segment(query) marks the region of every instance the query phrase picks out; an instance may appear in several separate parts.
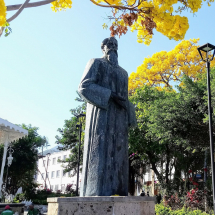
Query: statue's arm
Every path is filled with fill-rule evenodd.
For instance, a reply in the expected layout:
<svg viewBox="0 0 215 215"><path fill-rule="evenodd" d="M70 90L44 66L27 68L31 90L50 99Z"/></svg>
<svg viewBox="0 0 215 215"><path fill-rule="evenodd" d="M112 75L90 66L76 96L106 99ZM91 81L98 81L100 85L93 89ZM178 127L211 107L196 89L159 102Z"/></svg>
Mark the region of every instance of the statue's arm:
<svg viewBox="0 0 215 215"><path fill-rule="evenodd" d="M105 109L107 109L109 100L111 95L111 90L101 86L96 83L98 83L99 75L99 63L100 63L98 59L91 59L88 63L86 67L81 81L79 87L78 91L79 93L87 102L92 104L98 107Z"/></svg>

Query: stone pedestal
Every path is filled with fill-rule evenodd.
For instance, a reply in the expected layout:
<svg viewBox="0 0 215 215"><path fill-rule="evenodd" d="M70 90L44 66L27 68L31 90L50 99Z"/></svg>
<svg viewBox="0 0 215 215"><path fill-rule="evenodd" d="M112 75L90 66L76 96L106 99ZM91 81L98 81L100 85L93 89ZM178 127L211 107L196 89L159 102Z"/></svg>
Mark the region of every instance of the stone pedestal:
<svg viewBox="0 0 215 215"><path fill-rule="evenodd" d="M121 196L117 197L117 196L111 197L102 196L98 197L82 197L60 198L47 198L48 204L48 215L155 215L155 202L156 198L152 197L144 196L146 197L138 196L133 197L127 196Z"/></svg>

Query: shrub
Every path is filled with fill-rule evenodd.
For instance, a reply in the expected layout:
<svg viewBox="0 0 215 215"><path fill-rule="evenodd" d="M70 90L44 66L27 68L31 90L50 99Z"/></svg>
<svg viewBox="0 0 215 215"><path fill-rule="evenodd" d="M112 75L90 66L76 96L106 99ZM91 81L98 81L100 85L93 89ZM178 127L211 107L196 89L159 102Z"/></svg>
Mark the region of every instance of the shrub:
<svg viewBox="0 0 215 215"><path fill-rule="evenodd" d="M35 204L44 205L48 205L47 200L34 199L31 201Z"/></svg>
<svg viewBox="0 0 215 215"><path fill-rule="evenodd" d="M179 197L178 193L176 193L170 196L165 195L164 198L164 206L168 206L173 210L178 210L183 208L184 207L189 208L193 210L200 210L204 211L205 209L205 202L207 202L207 208L210 209L211 209L213 205L211 205L211 198L212 196L210 191L206 188L199 189L197 186L196 188L195 188L188 192L183 196Z"/></svg>
<svg viewBox="0 0 215 215"><path fill-rule="evenodd" d="M26 198L24 193L19 193L21 194L17 194L14 198L13 201L13 203L19 203L25 200L25 198Z"/></svg>
<svg viewBox="0 0 215 215"><path fill-rule="evenodd" d="M167 196L164 196L164 205L168 206L173 210L181 209L182 208L184 203L183 202L182 198L179 198L178 193L176 193L172 195L168 198Z"/></svg>
<svg viewBox="0 0 215 215"><path fill-rule="evenodd" d="M161 203L162 204L156 204L155 209L156 215L170 215L171 213L171 208L169 206L165 206Z"/></svg>
<svg viewBox="0 0 215 215"><path fill-rule="evenodd" d="M57 194L61 194L62 191L61 190L57 190Z"/></svg>
<svg viewBox="0 0 215 215"><path fill-rule="evenodd" d="M183 207L182 209L177 210L173 210L168 206L164 206L164 204L162 203L160 204L156 204L155 209L156 215L210 215L207 213L203 212L200 210L191 210L193 209Z"/></svg>
<svg viewBox="0 0 215 215"><path fill-rule="evenodd" d="M186 200L185 204L187 208L188 207L195 209L193 208L197 209L196 208L200 209L204 209L204 191L202 191L197 188L196 188L194 189L193 189L189 192L187 192Z"/></svg>
<svg viewBox="0 0 215 215"><path fill-rule="evenodd" d="M47 198L56 197L72 197L76 195L72 192L69 192L65 194L61 193L61 192L59 189L56 193L50 192L52 191L48 189L44 189L42 190L38 190L33 199L32 200L32 201L34 204L47 205Z"/></svg>

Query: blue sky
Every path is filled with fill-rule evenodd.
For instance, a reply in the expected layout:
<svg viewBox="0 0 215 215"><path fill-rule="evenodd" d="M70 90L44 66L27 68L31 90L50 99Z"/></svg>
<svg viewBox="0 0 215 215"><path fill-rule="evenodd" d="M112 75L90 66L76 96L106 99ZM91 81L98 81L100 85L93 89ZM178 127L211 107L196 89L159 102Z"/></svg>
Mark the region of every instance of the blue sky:
<svg viewBox="0 0 215 215"><path fill-rule="evenodd" d="M100 45L103 39L109 36L109 31L101 29L104 22L108 23L110 22L104 18L110 14L109 10L95 6L88 0L83 1L77 0L73 0L73 8L64 12L55 13L51 10L50 5L29 9L25 9L21 15L11 23L13 33L6 38L1 36L0 41L0 56L1 61L0 74L0 90L1 94L0 105L0 117L16 124L24 123L39 127L39 134L47 136L51 145L54 146L57 133L57 129L63 127L65 119L69 119L71 116L70 109L75 107L79 104L74 101L77 89L85 67L89 59L102 56ZM136 33L127 32L127 35L118 38L119 48L119 64L126 69L129 74L134 71L143 62L144 58L162 50L171 50L180 42L170 40L161 34L156 32L150 47L136 42ZM196 38L200 38L200 45L204 44L208 42L215 45L215 30L214 26L215 14L215 3L210 7L205 6L195 15L188 12L183 13L189 18L190 27L186 35L185 39ZM11 4L22 3L14 0L6 0L7 5Z"/></svg>

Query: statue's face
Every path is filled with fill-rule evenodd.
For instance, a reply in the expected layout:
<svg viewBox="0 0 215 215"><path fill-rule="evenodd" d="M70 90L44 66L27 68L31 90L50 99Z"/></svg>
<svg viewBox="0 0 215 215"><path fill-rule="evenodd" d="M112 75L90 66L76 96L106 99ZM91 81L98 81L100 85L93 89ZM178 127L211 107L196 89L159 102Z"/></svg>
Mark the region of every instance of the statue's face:
<svg viewBox="0 0 215 215"><path fill-rule="evenodd" d="M107 55L112 51L114 51L117 55L118 45L115 39L112 39L108 40L108 41L106 45L104 45L103 50L104 54Z"/></svg>

